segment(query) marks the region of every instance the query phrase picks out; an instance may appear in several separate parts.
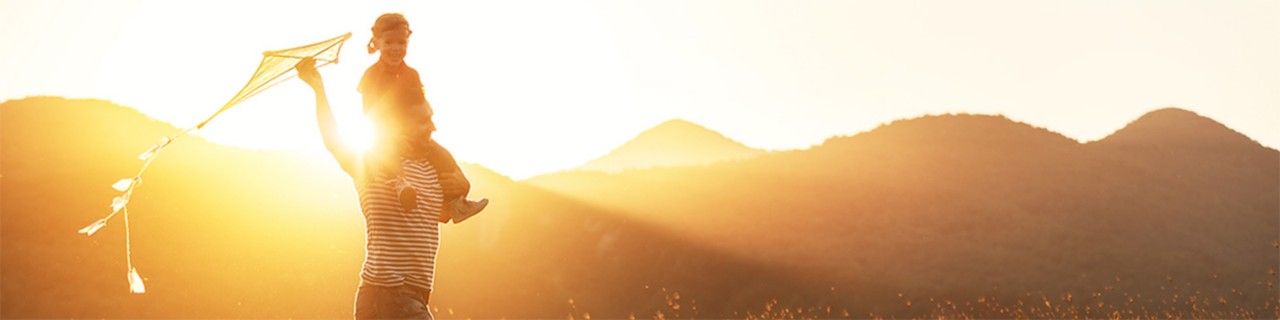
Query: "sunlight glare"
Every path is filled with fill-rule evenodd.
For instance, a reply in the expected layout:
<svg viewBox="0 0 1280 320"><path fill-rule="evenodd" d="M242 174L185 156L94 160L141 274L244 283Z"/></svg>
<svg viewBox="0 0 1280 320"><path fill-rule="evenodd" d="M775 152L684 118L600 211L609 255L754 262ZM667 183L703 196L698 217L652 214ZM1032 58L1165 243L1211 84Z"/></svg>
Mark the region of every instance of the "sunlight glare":
<svg viewBox="0 0 1280 320"><path fill-rule="evenodd" d="M339 118L339 129L343 145L350 149L362 154L371 149L376 138L372 123L368 118L362 115L358 116Z"/></svg>

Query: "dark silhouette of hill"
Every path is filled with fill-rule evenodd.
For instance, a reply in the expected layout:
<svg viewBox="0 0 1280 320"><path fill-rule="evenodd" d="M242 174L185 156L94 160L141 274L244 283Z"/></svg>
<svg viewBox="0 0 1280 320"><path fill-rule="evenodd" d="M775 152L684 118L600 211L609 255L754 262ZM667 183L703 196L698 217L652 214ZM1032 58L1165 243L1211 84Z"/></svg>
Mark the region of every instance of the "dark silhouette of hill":
<svg viewBox="0 0 1280 320"><path fill-rule="evenodd" d="M1273 245L1280 237L1277 215L1280 211L1280 155L1211 120L1180 110L1164 109L1142 117L1107 139L1083 145L1052 132L992 115L940 115L897 121L855 136L833 138L809 150L773 153L705 168L666 168L611 174L568 172L536 177L528 182L638 217L757 261L771 261L812 281L825 281L839 288L896 288L906 300L930 298L952 301L975 301L982 296L1041 305L1040 297L1090 297L1115 308L1178 309L1173 295L1222 298L1237 307L1274 312L1274 267L1280 259ZM839 297L867 303L849 308L859 314L928 316L929 307L903 308L903 300L885 299L897 304L877 304L873 298L888 293L854 289Z"/></svg>
<svg viewBox="0 0 1280 320"><path fill-rule="evenodd" d="M616 172L628 169L641 169L654 167L700 165L729 160L748 158L763 153L763 151L751 148L730 139L717 132L684 120L675 119L667 121L643 132L607 154L582 165L577 169L593 171Z"/></svg>
<svg viewBox="0 0 1280 320"><path fill-rule="evenodd" d="M1090 148L1109 156L1116 161L1126 162L1134 169L1176 180L1178 184L1203 187L1207 190L1246 192L1238 195L1244 195L1260 186L1249 182L1267 182L1263 177L1275 177L1275 150L1263 146L1246 136L1210 119L1186 110L1166 107L1146 114L1104 139L1086 144Z"/></svg>
<svg viewBox="0 0 1280 320"><path fill-rule="evenodd" d="M109 184L133 174L142 163L135 157L162 136L177 133L179 129L150 119L130 109L103 101L37 97L0 103L0 247L3 317L110 318L339 318L349 316L363 256L363 227L351 182L327 155L242 149L211 143L194 136L174 143L147 171L131 205L134 264L147 281L148 293L134 296L126 291L122 222L119 217L91 238L75 231L106 214L110 200L116 193ZM707 248L651 226L519 183L481 166L463 164L474 184L473 197L492 197L495 203L484 213L461 225L445 225L434 305L442 317L558 317L588 313L598 317L647 316L658 310L672 311L668 303L676 293L699 297L698 311L689 310L689 300L673 300L686 305L685 314L720 315L765 303L769 298L800 299L798 286L776 271Z"/></svg>
<svg viewBox="0 0 1280 320"><path fill-rule="evenodd" d="M119 194L109 186L118 179L132 176L142 164L136 157L162 136L178 133L179 129L147 118L131 109L96 100L72 100L50 97L37 97L0 103L0 173L3 177L0 210L4 317L126 317L250 317L269 307L279 315L318 316L313 297L292 292L341 289L327 282L358 282L357 269L345 260L360 259L360 217L341 213L356 206L313 199L356 199L342 188L344 176L320 169L329 163L305 160L301 156L225 147L192 136L172 144L145 176L130 206L135 264L148 283L148 294L135 296L123 291L125 264L122 221L118 217L92 238L74 232L109 212L110 199Z"/></svg>
<svg viewBox="0 0 1280 320"><path fill-rule="evenodd" d="M1255 141L1213 120L1184 109L1172 108L1163 108L1148 113L1100 141L1100 143L1133 148L1200 148L1223 149L1253 149L1261 146Z"/></svg>
<svg viewBox="0 0 1280 320"><path fill-rule="evenodd" d="M849 316L926 317L954 303L962 309L996 301L1036 314L1066 316L1060 308L1094 308L1081 316L1108 318L1113 310L1163 316L1162 310L1222 319L1220 312L1269 318L1276 312L1277 214L1280 210L1280 154L1206 118L1172 108L1151 113L1105 139L1083 145L1053 132L996 116L943 115L896 121L854 136L832 138L820 146L698 166L671 166L618 172L568 171L517 182L475 164L463 166L475 185L472 196L494 198L493 207L464 224L444 226L434 306L440 318L635 317L740 317L796 309L814 317ZM112 181L135 173L137 153L176 129L109 102L44 97L9 101L0 106L0 317L244 318L283 317L331 318L349 316L363 252L363 231L351 182L327 155L241 149L210 143L195 137L174 143L149 171L131 206L135 263L148 282L147 295L126 293L122 226L117 219L92 238L74 232L108 211ZM979 309L970 315L1008 319L1009 314Z"/></svg>

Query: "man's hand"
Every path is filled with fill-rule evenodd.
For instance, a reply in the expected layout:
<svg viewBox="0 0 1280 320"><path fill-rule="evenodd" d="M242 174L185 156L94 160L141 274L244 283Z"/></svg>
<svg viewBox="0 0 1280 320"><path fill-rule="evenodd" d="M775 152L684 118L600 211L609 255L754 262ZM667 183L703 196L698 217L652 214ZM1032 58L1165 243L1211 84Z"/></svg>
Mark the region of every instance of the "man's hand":
<svg viewBox="0 0 1280 320"><path fill-rule="evenodd" d="M322 79L318 71L315 66L315 60L312 58L304 58L295 65L295 67L298 73L298 77L314 89L318 89L323 87Z"/></svg>
<svg viewBox="0 0 1280 320"><path fill-rule="evenodd" d="M445 190L465 190L470 188L470 184L460 170L459 172L449 173L441 175L440 183Z"/></svg>

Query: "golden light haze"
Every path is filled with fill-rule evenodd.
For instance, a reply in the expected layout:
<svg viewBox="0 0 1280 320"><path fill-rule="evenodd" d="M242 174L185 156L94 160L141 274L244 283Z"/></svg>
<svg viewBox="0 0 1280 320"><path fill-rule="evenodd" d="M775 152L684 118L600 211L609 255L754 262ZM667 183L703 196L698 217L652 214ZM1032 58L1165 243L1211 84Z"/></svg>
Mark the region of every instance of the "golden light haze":
<svg viewBox="0 0 1280 320"><path fill-rule="evenodd" d="M415 31L406 61L420 70L441 131L436 135L461 161L478 163L517 178L574 167L605 153L640 132L672 118L688 119L753 147L768 149L805 148L833 135L853 134L895 119L945 112L998 113L1083 140L1098 140L1149 110L1174 105L1218 120L1274 149L1280 140L1280 18L1280 2L1272 1L885 1L403 2L327 2L1 1L0 22L5 47L0 52L0 101L34 95L103 98L127 105L180 127L190 126L220 107L249 78L263 51L296 46L353 31L339 64L321 69L338 116L355 120L359 101L354 88L361 72L377 58L363 51L373 19L383 12L404 12ZM300 81L290 81L256 97L215 120L201 134L215 141L244 147L320 150L312 95Z"/></svg>

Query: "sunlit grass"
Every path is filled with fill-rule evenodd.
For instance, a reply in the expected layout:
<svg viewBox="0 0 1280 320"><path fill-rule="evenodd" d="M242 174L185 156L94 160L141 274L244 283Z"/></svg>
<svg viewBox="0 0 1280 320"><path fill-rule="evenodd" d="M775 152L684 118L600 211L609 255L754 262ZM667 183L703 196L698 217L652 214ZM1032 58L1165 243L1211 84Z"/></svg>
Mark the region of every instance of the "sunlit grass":
<svg viewBox="0 0 1280 320"><path fill-rule="evenodd" d="M879 312L854 313L838 302L809 306L781 303L775 298L763 303L759 309L735 311L730 318L753 319L821 319L842 318L867 319L1074 319L1280 319L1280 301L1270 301L1260 306L1255 303L1259 295L1266 297L1275 293L1275 268L1268 270L1269 279L1257 281L1252 288L1234 288L1221 292L1216 289L1196 289L1185 283L1178 285L1179 280L1167 275L1158 287L1159 291L1145 294L1126 291L1114 285L1108 285L1088 293L1078 295L1071 293L1050 294L1042 292L1027 292L1016 295L982 295L970 300L957 300L929 297L915 297L909 294L896 293L889 296L895 303L870 306ZM682 296L680 292L660 288L666 304L657 310L630 313L627 319L697 319L706 317L699 314L697 299ZM565 319L591 319L591 313L576 306L572 298L567 303L571 312ZM822 299L832 301L840 299Z"/></svg>

